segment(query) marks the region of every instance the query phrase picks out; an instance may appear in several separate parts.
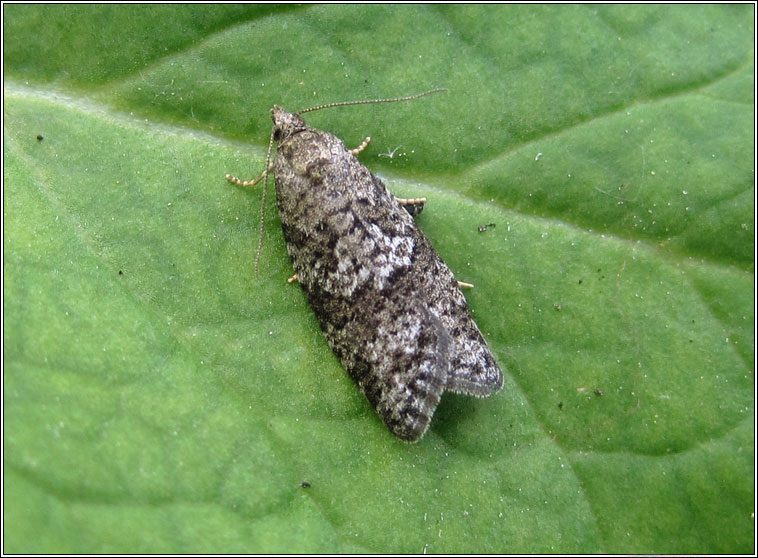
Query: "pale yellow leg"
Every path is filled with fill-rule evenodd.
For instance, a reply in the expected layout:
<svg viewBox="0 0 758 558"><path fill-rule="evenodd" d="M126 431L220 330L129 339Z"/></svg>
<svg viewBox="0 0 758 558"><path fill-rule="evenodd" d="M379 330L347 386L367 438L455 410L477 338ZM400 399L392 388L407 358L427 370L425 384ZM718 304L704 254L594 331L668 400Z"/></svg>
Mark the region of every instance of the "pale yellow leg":
<svg viewBox="0 0 758 558"><path fill-rule="evenodd" d="M250 187L255 185L265 178L267 174L273 170L273 164L269 168L262 172L259 176L252 180L246 181L240 179L230 174L226 174L225 177L228 181L239 186Z"/></svg>
<svg viewBox="0 0 758 558"><path fill-rule="evenodd" d="M367 146L371 140L370 136L365 139L357 148L349 150L351 154L356 155L363 151Z"/></svg>
<svg viewBox="0 0 758 558"><path fill-rule="evenodd" d="M428 199L424 197L418 198L401 198L395 197L396 201L402 205L412 205L420 203L426 203Z"/></svg>

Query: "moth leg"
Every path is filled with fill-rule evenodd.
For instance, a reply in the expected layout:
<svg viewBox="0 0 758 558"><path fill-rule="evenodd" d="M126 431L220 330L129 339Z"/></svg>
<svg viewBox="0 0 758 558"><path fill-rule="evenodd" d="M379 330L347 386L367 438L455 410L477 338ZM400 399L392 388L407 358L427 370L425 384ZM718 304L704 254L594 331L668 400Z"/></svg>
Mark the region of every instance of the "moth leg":
<svg viewBox="0 0 758 558"><path fill-rule="evenodd" d="M403 206L407 210L410 215L415 216L421 213L427 200L426 198L401 198L395 197L395 200Z"/></svg>
<svg viewBox="0 0 758 558"><path fill-rule="evenodd" d="M238 177L233 176L230 174L226 174L225 177L228 181L239 186L250 187L255 185L265 178L267 174L273 170L274 166L273 163L257 177L255 179L247 181L239 179Z"/></svg>
<svg viewBox="0 0 758 558"><path fill-rule="evenodd" d="M370 137L366 137L364 141L357 148L349 150L350 154L356 155L363 151L367 146L371 139Z"/></svg>
<svg viewBox="0 0 758 558"><path fill-rule="evenodd" d="M458 286L461 288L474 288L474 285L470 283L459 281L457 281Z"/></svg>
<svg viewBox="0 0 758 558"><path fill-rule="evenodd" d="M423 197L419 198L403 198L395 197L396 201L402 205L408 205L423 204L427 202L427 198Z"/></svg>
<svg viewBox="0 0 758 558"><path fill-rule="evenodd" d="M295 274L289 278L287 280L288 283L292 283L299 280L297 273Z"/></svg>

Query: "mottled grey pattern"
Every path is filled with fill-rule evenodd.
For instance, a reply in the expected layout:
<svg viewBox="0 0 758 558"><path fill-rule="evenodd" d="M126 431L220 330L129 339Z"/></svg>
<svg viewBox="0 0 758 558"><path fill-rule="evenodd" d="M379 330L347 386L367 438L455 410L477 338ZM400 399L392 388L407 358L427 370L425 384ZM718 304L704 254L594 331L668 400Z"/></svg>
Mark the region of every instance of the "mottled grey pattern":
<svg viewBox="0 0 758 558"><path fill-rule="evenodd" d="M467 304L454 276L416 225L410 213L399 204L383 183L351 154L340 139L329 133L309 128L300 116L273 107L274 137L278 144L274 166L278 207L288 250L297 276L318 318L327 341L392 432L403 440L416 441L423 437L442 394L445 390L485 397L502 388L503 376L469 312Z"/></svg>

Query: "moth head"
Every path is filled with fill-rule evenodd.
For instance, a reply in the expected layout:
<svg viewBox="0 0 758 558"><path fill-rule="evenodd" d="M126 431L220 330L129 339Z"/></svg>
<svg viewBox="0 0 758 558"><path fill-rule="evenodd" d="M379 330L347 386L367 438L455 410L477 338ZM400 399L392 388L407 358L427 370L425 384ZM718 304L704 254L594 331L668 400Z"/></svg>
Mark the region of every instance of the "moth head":
<svg viewBox="0 0 758 558"><path fill-rule="evenodd" d="M298 131L304 130L306 126L305 122L299 115L290 113L275 104L271 111L271 115L274 125L272 134L274 141L279 142L286 139Z"/></svg>

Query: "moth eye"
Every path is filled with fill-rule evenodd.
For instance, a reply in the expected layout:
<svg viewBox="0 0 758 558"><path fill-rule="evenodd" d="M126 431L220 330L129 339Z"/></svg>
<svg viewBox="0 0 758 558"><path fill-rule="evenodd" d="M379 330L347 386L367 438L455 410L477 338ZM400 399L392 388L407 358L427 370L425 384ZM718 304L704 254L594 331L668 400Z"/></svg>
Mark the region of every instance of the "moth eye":
<svg viewBox="0 0 758 558"><path fill-rule="evenodd" d="M273 137L274 141L278 142L281 136L281 129L277 127L277 128L274 129Z"/></svg>

